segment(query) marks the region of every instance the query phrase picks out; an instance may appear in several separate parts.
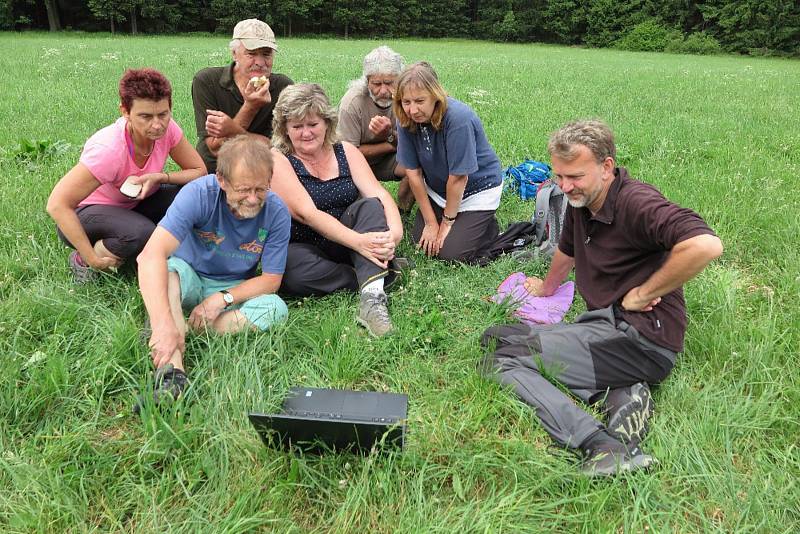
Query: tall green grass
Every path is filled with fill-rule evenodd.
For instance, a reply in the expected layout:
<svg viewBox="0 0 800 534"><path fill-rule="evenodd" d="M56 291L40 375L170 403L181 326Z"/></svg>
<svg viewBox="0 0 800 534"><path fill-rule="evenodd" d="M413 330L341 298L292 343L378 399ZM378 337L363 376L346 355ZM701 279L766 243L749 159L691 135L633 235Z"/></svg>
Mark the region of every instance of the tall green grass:
<svg viewBox="0 0 800 534"><path fill-rule="evenodd" d="M409 60L432 61L449 93L476 108L504 165L530 157L546 161L546 135L573 117L601 117L616 131L620 163L676 201L701 213L725 242L726 254L685 288L690 319L686 350L669 380L655 392L657 411L645 448L661 461L656 469L610 482L591 482L578 475L572 455L552 450L534 415L511 394L477 376L480 332L505 318L504 311L484 300L510 271L544 274L546 265L503 259L483 269L446 265L420 257L407 242L401 249L417 261L417 269L389 299L396 335L372 341L353 322L356 298L347 294L290 302L290 322L273 332L226 337L190 336L186 346L194 403L162 413L130 414L135 392L148 388L150 361L138 333L145 313L133 278L115 274L85 288L71 285L64 250L43 207L52 186L76 161L85 138L118 117L116 83L125 67L154 66L173 81L175 117L193 143L195 135L190 96L191 77L203 66L225 64L227 39L217 36L112 38L100 35L0 34L0 176L0 532L176 531L381 532L753 532L800 531L800 357L799 286L800 62L732 57L699 57L461 41L397 41L388 43ZM277 409L286 389L296 384L408 392L410 399L409 439L404 453L366 458L354 456L296 457L265 449L246 419L246 411ZM320 82L336 102L360 71L361 57L379 41L282 40L274 68L298 81ZM499 211L503 222L528 218L533 206L508 197ZM19 149L22 139L62 143L38 156Z"/></svg>

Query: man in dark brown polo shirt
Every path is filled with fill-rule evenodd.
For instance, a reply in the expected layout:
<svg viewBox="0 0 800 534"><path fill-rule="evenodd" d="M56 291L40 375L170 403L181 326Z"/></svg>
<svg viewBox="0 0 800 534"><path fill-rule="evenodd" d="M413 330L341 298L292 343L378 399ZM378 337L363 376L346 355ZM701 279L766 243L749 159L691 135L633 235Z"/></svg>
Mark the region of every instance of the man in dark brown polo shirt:
<svg viewBox="0 0 800 534"><path fill-rule="evenodd" d="M281 91L293 82L286 75L272 73L274 57L277 50L274 33L266 23L256 19L249 19L238 22L233 31L233 38L229 45L234 62L224 67L210 67L197 72L192 83L192 97L198 138L197 149L204 161L210 174L216 171L216 154L226 140L241 134L260 137L269 143L272 133L273 108Z"/></svg>
<svg viewBox="0 0 800 534"><path fill-rule="evenodd" d="M533 327L521 324L491 327L483 334L483 345L495 349L484 361L484 370L503 385L511 385L522 400L534 407L545 429L561 445L582 450L586 456L583 471L590 476L605 476L649 466L654 460L639 449L652 409L649 385L664 381L674 366L676 353L682 351L687 321L682 286L722 253L722 243L697 213L669 202L652 186L631 178L624 168L616 166L613 133L600 121L579 121L568 124L552 135L548 146L555 178L570 202L559 244L545 279L529 278L526 283L528 291L537 296L550 296L574 268L577 287L589 309L572 323ZM542 376L540 370L555 378L586 403L602 402L608 418L606 425L579 407L570 397Z"/></svg>

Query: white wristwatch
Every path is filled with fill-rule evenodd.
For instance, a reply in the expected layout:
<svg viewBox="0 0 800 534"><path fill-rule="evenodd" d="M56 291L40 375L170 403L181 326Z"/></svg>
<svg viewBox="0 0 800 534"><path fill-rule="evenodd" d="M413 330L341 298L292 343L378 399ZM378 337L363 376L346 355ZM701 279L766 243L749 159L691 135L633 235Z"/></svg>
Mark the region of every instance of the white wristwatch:
<svg viewBox="0 0 800 534"><path fill-rule="evenodd" d="M222 290L220 291L223 297L224 302L226 303L225 308L226 309L233 305L234 303L234 299L233 295L226 290Z"/></svg>

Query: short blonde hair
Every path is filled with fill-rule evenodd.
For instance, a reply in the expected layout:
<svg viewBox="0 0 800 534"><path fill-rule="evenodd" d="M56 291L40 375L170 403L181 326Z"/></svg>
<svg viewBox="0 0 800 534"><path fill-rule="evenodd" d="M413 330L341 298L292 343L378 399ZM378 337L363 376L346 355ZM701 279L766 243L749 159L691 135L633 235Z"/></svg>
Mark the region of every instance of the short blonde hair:
<svg viewBox="0 0 800 534"><path fill-rule="evenodd" d="M574 160L577 156L577 146L581 145L588 148L598 163L603 163L609 156L616 161L616 151L613 133L608 125L602 121L594 119L580 120L571 122L562 127L551 135L547 148L550 155L568 161Z"/></svg>
<svg viewBox="0 0 800 534"><path fill-rule="evenodd" d="M282 90L273 110L273 129L272 146L287 156L294 151L288 135L287 124L288 120L302 120L310 114L315 114L325 121L327 127L324 141L324 145L331 145L337 141L336 130L338 116L336 108L331 105L329 99L320 85L312 83L290 85Z"/></svg>
<svg viewBox="0 0 800 534"><path fill-rule="evenodd" d="M418 125L404 112L402 105L402 99L406 90L412 88L427 91L435 101L435 105L431 120L431 124L436 131L441 130L444 117L447 110L447 94L439 82L437 74L430 64L424 61L415 63L407 67L400 75L394 95L393 108L394 114L401 126L415 133Z"/></svg>

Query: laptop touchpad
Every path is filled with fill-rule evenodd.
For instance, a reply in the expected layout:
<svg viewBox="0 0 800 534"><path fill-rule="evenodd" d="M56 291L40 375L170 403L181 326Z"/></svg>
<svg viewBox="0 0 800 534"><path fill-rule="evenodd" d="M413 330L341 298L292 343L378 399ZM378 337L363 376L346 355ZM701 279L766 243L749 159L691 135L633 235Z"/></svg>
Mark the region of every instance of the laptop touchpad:
<svg viewBox="0 0 800 534"><path fill-rule="evenodd" d="M364 395L356 393L350 393L345 399L342 408L342 412L345 414L374 414L378 404L378 398L373 395Z"/></svg>

